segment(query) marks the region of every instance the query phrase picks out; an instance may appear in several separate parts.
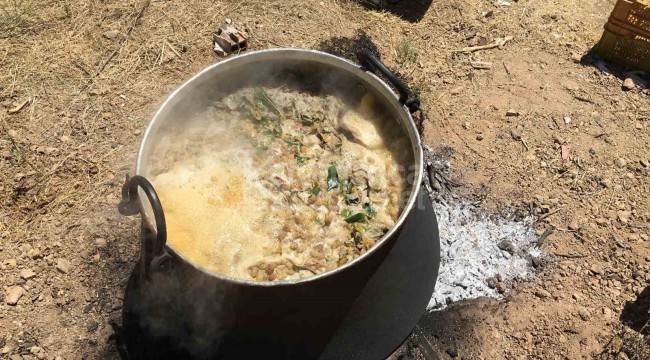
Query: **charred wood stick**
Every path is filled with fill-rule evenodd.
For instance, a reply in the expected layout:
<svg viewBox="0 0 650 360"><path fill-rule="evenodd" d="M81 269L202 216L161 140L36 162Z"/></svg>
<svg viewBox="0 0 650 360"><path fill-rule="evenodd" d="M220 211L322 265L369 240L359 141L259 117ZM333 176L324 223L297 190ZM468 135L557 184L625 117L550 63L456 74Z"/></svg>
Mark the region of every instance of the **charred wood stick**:
<svg viewBox="0 0 650 360"><path fill-rule="evenodd" d="M546 238L555 232L555 229L552 225L551 227L547 228L542 235L538 238L537 243L537 247L541 247Z"/></svg>

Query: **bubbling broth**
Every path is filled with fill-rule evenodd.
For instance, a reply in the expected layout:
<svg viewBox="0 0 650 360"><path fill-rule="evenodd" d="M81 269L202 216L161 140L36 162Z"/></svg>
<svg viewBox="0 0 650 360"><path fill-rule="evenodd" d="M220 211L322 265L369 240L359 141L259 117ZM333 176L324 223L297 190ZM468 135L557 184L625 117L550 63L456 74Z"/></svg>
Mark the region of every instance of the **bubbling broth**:
<svg viewBox="0 0 650 360"><path fill-rule="evenodd" d="M397 120L382 114L373 97L367 94L353 108L334 95L317 95L284 87L274 88L255 87L242 89L218 101L201 113L184 122L183 126L162 136L154 151L147 175L157 189L167 220L168 243L188 260L209 270L240 279L267 281L302 278L329 271L350 261L371 249L396 222L410 193L407 177L413 162L411 145Z"/></svg>

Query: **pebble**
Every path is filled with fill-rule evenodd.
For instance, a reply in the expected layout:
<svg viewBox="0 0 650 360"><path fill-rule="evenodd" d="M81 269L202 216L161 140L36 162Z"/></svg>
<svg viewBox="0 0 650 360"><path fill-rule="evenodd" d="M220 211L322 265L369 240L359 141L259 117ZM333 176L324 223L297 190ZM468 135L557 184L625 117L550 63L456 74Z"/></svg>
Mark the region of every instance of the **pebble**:
<svg viewBox="0 0 650 360"><path fill-rule="evenodd" d="M497 290L500 294L504 294L506 290L506 287L504 282L498 282L497 285Z"/></svg>
<svg viewBox="0 0 650 360"><path fill-rule="evenodd" d="M650 162L647 161L642 159L642 160L639 161L642 166L646 168L650 166Z"/></svg>
<svg viewBox="0 0 650 360"><path fill-rule="evenodd" d="M608 224L608 220L606 218L600 217L595 220L598 225L602 226L606 226Z"/></svg>
<svg viewBox="0 0 650 360"><path fill-rule="evenodd" d="M573 293L572 296L573 299L577 301L581 300L580 299L580 295L577 293Z"/></svg>
<svg viewBox="0 0 650 360"><path fill-rule="evenodd" d="M602 269L596 264L592 264L589 270L593 273L593 274L598 275L602 273Z"/></svg>
<svg viewBox="0 0 650 360"><path fill-rule="evenodd" d="M516 249L515 248L514 244L509 240L507 239L505 239L496 244L498 248L511 254L514 254Z"/></svg>
<svg viewBox="0 0 650 360"><path fill-rule="evenodd" d="M607 188L611 188L612 187L612 183L610 179L605 179L607 178L603 179L602 178L601 183L602 185Z"/></svg>
<svg viewBox="0 0 650 360"><path fill-rule="evenodd" d="M121 35L119 31L115 30L109 30L111 31L106 31L103 35L106 39L113 40L113 41L118 40L120 39Z"/></svg>
<svg viewBox="0 0 650 360"><path fill-rule="evenodd" d="M42 254L39 249L33 248L27 252L27 256L34 260L38 259L42 257Z"/></svg>
<svg viewBox="0 0 650 360"><path fill-rule="evenodd" d="M625 167L627 164L625 160L621 158L617 158L614 163L616 163L614 164L620 168L621 168Z"/></svg>
<svg viewBox="0 0 650 360"><path fill-rule="evenodd" d="M19 286L15 286L15 287L10 288L7 292L5 299L6 304L11 305L16 305L21 297L24 295L25 291L23 288Z"/></svg>
<svg viewBox="0 0 650 360"><path fill-rule="evenodd" d="M562 119L564 119L565 124L570 124L572 120L572 118L568 116L566 116Z"/></svg>
<svg viewBox="0 0 650 360"><path fill-rule="evenodd" d="M625 225L626 224L628 223L631 215L631 212L629 211L618 211L617 214L617 216L620 222Z"/></svg>
<svg viewBox="0 0 650 360"><path fill-rule="evenodd" d="M452 95L456 95L461 94L464 88L463 86L458 86L450 91L450 92Z"/></svg>
<svg viewBox="0 0 650 360"><path fill-rule="evenodd" d="M610 317L612 313L612 310L606 307L602 309L602 314L606 317Z"/></svg>
<svg viewBox="0 0 650 360"><path fill-rule="evenodd" d="M106 246L107 242L105 238L97 237L99 238L95 238L94 243L95 241L95 245L99 248L104 248Z"/></svg>
<svg viewBox="0 0 650 360"><path fill-rule="evenodd" d="M30 268L25 268L27 269L23 269L20 273L20 277L26 280L29 280L35 277L36 276L36 272Z"/></svg>
<svg viewBox="0 0 650 360"><path fill-rule="evenodd" d="M547 291L543 289L537 289L534 294L538 297L543 299L552 297L551 296L551 294Z"/></svg>
<svg viewBox="0 0 650 360"><path fill-rule="evenodd" d="M571 223L568 225L568 229L574 231L576 231L580 229L580 226L577 219L573 219Z"/></svg>
<svg viewBox="0 0 650 360"><path fill-rule="evenodd" d="M586 308L582 307L578 310L578 314L580 318L584 321L588 321L590 317L590 313L589 312Z"/></svg>
<svg viewBox="0 0 650 360"><path fill-rule="evenodd" d="M631 78L627 78L623 81L622 85L622 89L625 91L629 91L634 89L635 88L635 84L633 79Z"/></svg>
<svg viewBox="0 0 650 360"><path fill-rule="evenodd" d="M642 130L644 127L642 123L640 122L636 122L635 124L635 128L638 130Z"/></svg>
<svg viewBox="0 0 650 360"><path fill-rule="evenodd" d="M506 116L519 116L520 114L520 112L516 110L512 109L509 109L508 111L507 109Z"/></svg>
<svg viewBox="0 0 650 360"><path fill-rule="evenodd" d="M58 259L56 264L56 268L63 273L68 273L70 269L71 264L70 263L68 260L61 258L62 259Z"/></svg>
<svg viewBox="0 0 650 360"><path fill-rule="evenodd" d="M498 282L495 277L489 277L486 281L487 284L489 288L494 289L498 286L497 285Z"/></svg>
<svg viewBox="0 0 650 360"><path fill-rule="evenodd" d="M87 331L87 332L91 333L97 330L99 326L99 325L96 321L92 321L92 319L87 325L86 329Z"/></svg>
<svg viewBox="0 0 650 360"><path fill-rule="evenodd" d="M484 139L484 135L482 134L478 134L476 137L477 140L480 141Z"/></svg>

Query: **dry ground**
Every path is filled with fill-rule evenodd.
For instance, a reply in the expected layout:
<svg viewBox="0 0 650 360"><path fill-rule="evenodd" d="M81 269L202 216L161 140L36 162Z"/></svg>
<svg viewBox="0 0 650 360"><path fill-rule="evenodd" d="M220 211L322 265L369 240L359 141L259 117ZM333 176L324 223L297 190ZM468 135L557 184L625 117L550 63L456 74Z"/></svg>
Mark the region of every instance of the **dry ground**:
<svg viewBox="0 0 650 360"><path fill-rule="evenodd" d="M117 357L110 323L119 320L123 287L137 255L137 221L121 217L116 209L122 178L133 170L139 137L155 109L175 87L200 69L219 60L211 50L211 34L227 17L251 35L251 50L278 47L322 48L324 44L345 43L363 30L376 45L386 63L397 70L422 94L425 142L434 148L453 147L452 173L465 196L481 200L487 212L513 208L547 216L537 225L540 232L553 225L557 230L541 244L555 259L534 282L516 284L506 301L478 301L438 316L438 335L430 339L445 358L456 351L466 359L633 357L635 351L620 352L626 342L612 336L622 330L621 319L640 322L644 316L633 304L650 282L650 177L650 92L642 87L627 92L621 91L621 70L613 66L611 74L588 52L598 40L614 0L512 1L511 7L500 7L487 0L434 1L421 17L416 13L430 1L396 1L392 12L373 11L353 1L134 1L0 0L0 280L3 300L0 306L0 357L31 359L35 358L96 359ZM453 50L512 35L513 39L502 48L461 55ZM18 287L25 291L16 306L7 304L4 298ZM472 61L491 62L491 70L474 69ZM510 108L520 115L505 116Z"/></svg>

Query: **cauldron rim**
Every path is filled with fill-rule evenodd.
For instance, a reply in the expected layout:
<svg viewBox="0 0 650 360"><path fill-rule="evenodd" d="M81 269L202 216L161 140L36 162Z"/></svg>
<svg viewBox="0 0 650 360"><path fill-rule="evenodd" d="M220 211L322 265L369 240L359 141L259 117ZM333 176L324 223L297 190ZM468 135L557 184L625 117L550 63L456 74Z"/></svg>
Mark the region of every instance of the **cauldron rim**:
<svg viewBox="0 0 650 360"><path fill-rule="evenodd" d="M404 223L413 210L417 200L423 177L422 172L424 162L421 140L415 124L409 111L405 105L401 103L389 85L385 83L382 79L351 61L322 51L296 48L274 48L254 51L215 63L203 69L175 89L160 106L150 121L144 134L139 147L136 165L136 174L144 176L145 161L144 156L149 144L148 139L155 138L154 133L167 114L168 107L172 107L177 98L182 97L184 91L189 91L195 81L203 77L208 76L216 69L239 63L254 62L258 58L263 61L281 61L287 59L317 62L346 71L373 88L381 95L385 105L391 106L401 115L399 119L411 144L414 155L415 175L408 201L393 227L370 249L365 253L343 265L320 274L298 279L274 281L259 281L236 278L212 271L195 263L167 243L165 245L166 250L200 272L232 284L259 287L287 287L322 280L353 268L358 264L376 253L389 242L395 240L403 227ZM145 208L141 201L141 209ZM143 215L148 213L142 210ZM152 224L147 219L146 223ZM155 230L155 225L150 227Z"/></svg>

